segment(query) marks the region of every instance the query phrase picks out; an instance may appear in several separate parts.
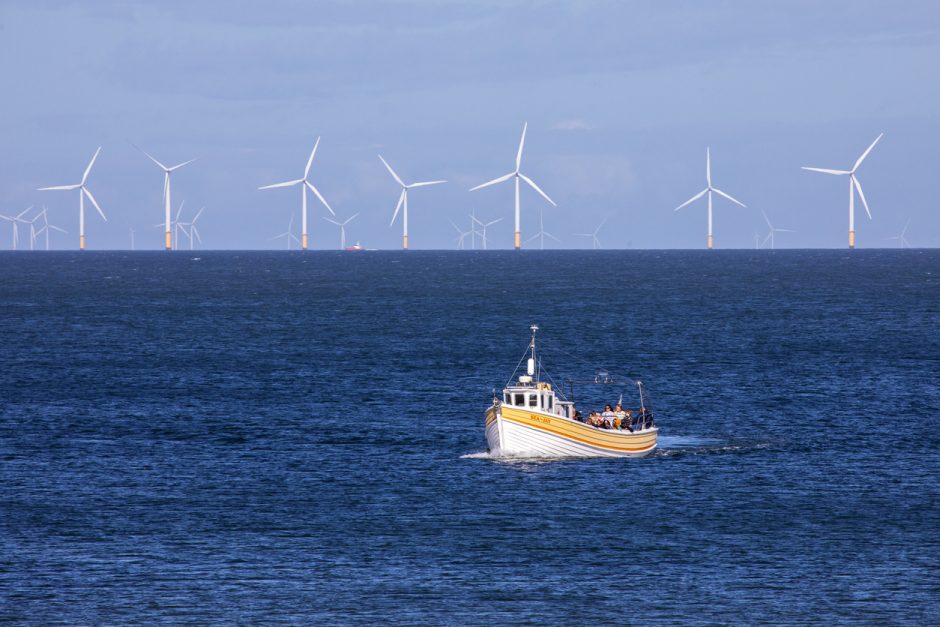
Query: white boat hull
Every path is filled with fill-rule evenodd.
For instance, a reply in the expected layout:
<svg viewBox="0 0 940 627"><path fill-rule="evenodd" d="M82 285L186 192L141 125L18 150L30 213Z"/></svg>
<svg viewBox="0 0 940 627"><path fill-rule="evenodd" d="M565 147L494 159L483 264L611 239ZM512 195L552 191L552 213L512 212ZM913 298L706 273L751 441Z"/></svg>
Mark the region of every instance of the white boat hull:
<svg viewBox="0 0 940 627"><path fill-rule="evenodd" d="M600 429L556 415L543 412L504 406L494 407L487 411L485 432L490 452L497 455L543 457L639 457L647 455L656 448L658 431L655 427L635 432Z"/></svg>

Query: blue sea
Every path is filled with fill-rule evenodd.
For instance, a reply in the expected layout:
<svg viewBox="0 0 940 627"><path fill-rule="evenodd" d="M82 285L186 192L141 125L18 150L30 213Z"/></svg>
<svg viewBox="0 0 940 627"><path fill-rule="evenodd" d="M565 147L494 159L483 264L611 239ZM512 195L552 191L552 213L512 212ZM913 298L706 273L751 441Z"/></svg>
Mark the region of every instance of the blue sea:
<svg viewBox="0 0 940 627"><path fill-rule="evenodd" d="M851 623L927 625L940 623L940 251L832 251L258 252L0 253L0 622L20 624L237 623L344 624L655 624ZM542 363L555 380L590 377L599 369L643 381L660 428L660 448L646 459L498 460L486 454L482 413L522 357L532 323L538 323ZM633 405L634 388L578 392L582 407L623 398Z"/></svg>

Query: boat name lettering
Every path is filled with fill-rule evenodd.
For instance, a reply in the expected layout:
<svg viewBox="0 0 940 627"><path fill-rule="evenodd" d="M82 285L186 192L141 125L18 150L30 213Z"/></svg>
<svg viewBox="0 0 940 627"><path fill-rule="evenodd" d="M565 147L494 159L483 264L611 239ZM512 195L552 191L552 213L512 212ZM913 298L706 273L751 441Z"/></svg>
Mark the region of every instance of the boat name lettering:
<svg viewBox="0 0 940 627"><path fill-rule="evenodd" d="M529 417L533 420L539 421L546 424L550 424L551 423L551 419L549 418L533 414L529 414Z"/></svg>

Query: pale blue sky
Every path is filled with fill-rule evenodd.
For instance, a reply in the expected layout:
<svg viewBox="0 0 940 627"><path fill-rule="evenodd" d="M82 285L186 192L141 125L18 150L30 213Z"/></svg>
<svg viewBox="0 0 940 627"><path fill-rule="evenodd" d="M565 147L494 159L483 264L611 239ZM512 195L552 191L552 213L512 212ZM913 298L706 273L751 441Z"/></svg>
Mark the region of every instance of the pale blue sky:
<svg viewBox="0 0 940 627"><path fill-rule="evenodd" d="M469 193L468 188L511 170L523 121L530 122L523 168L559 205L553 209L532 192L523 192L523 237L537 231L538 210L544 207L546 229L563 239L563 247L583 247L590 242L573 236L609 216L600 240L608 248L698 248L705 245L705 202L675 213L673 208L704 187L704 147L712 146L714 184L749 205L747 209L716 201L716 247L753 247L754 231L766 232L759 207L779 226L799 231L778 236L778 247L844 247L847 227L847 182L799 170L800 165L847 168L882 130L886 135L858 172L875 219L856 213L859 247L885 246L910 218L909 241L918 246L940 245L940 206L935 189L940 143L940 5L936 2L264 2L245 7L226 2L0 2L0 66L4 85L0 123L0 213L11 213L42 202L69 235L55 238L56 248L77 247L77 198L74 193L34 191L39 186L76 182L98 144L104 147L88 183L110 220L87 215L88 248L127 248L129 227L136 228L138 248L160 248L162 173L127 143L132 140L168 163L200 158L174 177L174 199L205 207L201 228L207 248L266 248L300 206L296 190L257 191L258 186L299 176L316 135L323 135L311 177L341 217L360 212L347 235L369 247L398 248L401 226L387 227L399 192L375 154L381 152L406 180L449 179L449 184L415 191L410 199L412 248L453 248L451 219L463 225L471 207L486 219L504 218L492 233L495 247L512 246L512 185ZM312 247L338 247L338 229L320 219L326 212L311 198ZM9 247L9 228L0 224L0 246Z"/></svg>

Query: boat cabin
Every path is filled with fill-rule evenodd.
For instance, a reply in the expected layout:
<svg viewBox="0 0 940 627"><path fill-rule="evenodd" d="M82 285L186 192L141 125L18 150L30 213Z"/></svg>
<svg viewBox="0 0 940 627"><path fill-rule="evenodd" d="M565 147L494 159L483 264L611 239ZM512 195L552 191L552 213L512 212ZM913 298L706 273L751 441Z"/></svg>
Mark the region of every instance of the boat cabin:
<svg viewBox="0 0 940 627"><path fill-rule="evenodd" d="M551 385L546 382L533 383L532 375L524 375L519 377L519 383L503 389L503 401L505 405L542 412L573 419L575 414L573 402L563 400L557 397Z"/></svg>

